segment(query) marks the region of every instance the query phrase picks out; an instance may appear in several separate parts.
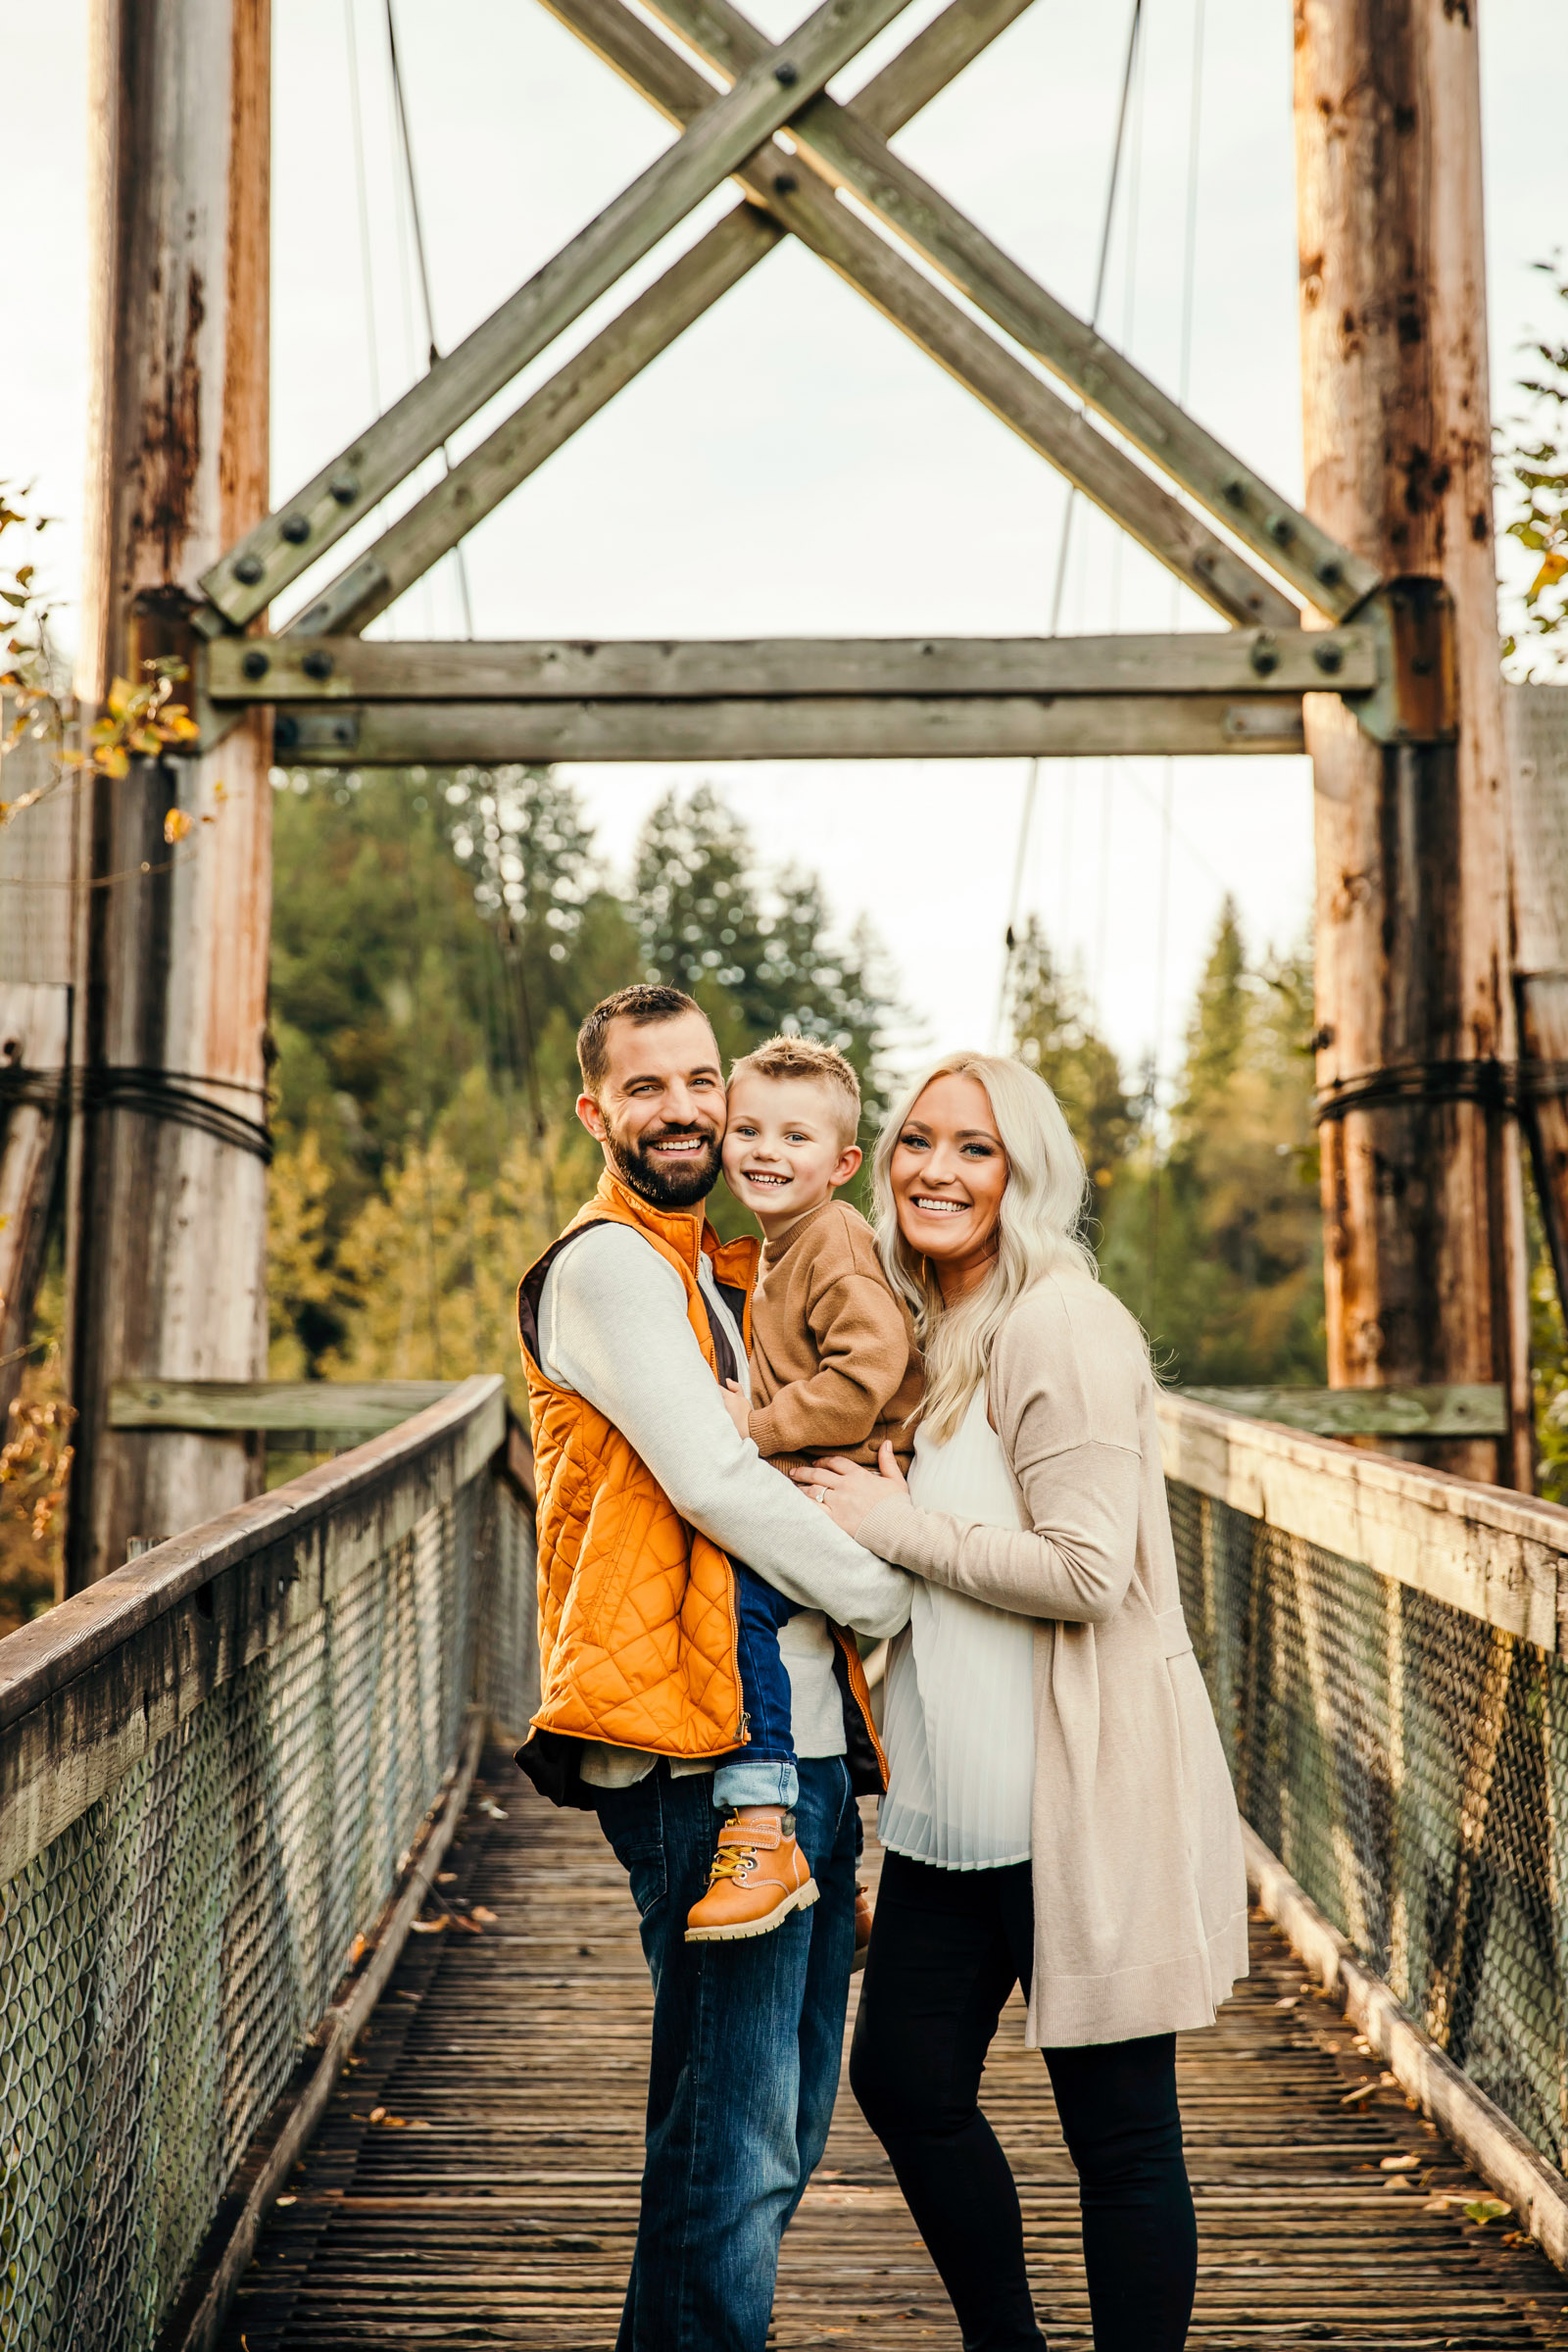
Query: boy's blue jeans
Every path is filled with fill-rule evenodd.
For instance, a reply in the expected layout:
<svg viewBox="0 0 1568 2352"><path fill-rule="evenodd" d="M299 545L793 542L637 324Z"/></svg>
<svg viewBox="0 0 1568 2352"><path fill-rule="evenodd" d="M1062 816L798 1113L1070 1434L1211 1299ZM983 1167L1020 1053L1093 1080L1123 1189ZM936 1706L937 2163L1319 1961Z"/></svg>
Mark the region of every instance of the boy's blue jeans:
<svg viewBox="0 0 1568 2352"><path fill-rule="evenodd" d="M631 1788L597 1792L600 1824L630 1881L655 1993L645 2163L636 2247L616 2352L763 2352L772 2303L779 2242L826 2141L838 2082L854 1937L857 1809L843 1758L801 1759L796 1833L821 1893L818 1902L763 1936L733 1942L685 1943L686 1913L707 1886L719 1827L707 1774L672 1779L663 1763Z"/></svg>
<svg viewBox="0 0 1568 2352"><path fill-rule="evenodd" d="M749 1719L749 1744L721 1766L712 1777L711 1801L718 1808L764 1804L796 1805L799 1786L792 1731L791 1688L779 1651L778 1632L800 1606L775 1591L743 1562L733 1562L738 1638L738 1659L743 1704Z"/></svg>

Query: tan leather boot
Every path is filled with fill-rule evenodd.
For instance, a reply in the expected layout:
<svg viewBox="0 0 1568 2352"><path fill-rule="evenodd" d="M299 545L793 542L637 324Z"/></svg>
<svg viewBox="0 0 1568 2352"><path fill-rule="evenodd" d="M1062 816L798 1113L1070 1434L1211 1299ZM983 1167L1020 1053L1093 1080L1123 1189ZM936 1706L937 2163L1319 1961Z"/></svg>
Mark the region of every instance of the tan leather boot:
<svg viewBox="0 0 1568 2352"><path fill-rule="evenodd" d="M748 1939L770 1933L795 1911L816 1903L819 1891L791 1830L786 1834L782 1807L748 1807L731 1812L719 1834L708 1891L689 1911L686 1941Z"/></svg>

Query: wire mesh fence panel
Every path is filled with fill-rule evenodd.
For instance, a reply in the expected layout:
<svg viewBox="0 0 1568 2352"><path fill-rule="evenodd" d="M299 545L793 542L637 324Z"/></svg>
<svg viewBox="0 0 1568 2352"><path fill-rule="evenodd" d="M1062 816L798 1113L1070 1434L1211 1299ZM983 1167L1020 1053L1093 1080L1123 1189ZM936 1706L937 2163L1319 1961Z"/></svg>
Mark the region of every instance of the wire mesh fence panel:
<svg viewBox="0 0 1568 2352"><path fill-rule="evenodd" d="M498 1480L490 1486L485 1505L494 1513L494 1532L485 1551L491 1564L480 1602L486 1634L477 1661L476 1698L499 1736L521 1743L540 1699L536 1591L537 1553L534 1519L506 1483Z"/></svg>
<svg viewBox="0 0 1568 2352"><path fill-rule="evenodd" d="M1568 1671L1557 1657L1512 1633L1171 1480L1169 1494L1186 1610L1212 1697L1243 1812L1316 1904L1348 1936L1435 2040L1556 2165L1568 2160L1568 2026L1563 1993L1568 1941Z"/></svg>
<svg viewBox="0 0 1568 2352"><path fill-rule="evenodd" d="M456 1759L475 1689L475 1650L491 1646L498 1618L509 1641L519 1610L505 1574L528 1567L520 1540L503 1545L487 1469L429 1505L396 1540L379 1544L363 1502L347 1534L351 1565L316 1606L224 1680L0 1887L0 2346L24 2352L140 2352L153 2344L251 2139L280 2093L350 1963L355 1938L372 1929Z"/></svg>

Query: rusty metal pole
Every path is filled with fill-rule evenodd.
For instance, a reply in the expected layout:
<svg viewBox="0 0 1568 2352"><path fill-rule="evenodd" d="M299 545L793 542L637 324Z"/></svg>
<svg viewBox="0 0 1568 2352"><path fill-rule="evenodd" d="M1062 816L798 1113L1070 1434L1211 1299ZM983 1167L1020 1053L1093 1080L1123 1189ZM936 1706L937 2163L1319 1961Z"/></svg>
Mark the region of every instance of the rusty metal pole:
<svg viewBox="0 0 1568 2352"><path fill-rule="evenodd" d="M1306 698L1316 804L1318 1085L1358 1102L1322 1122L1329 1373L1335 1386L1502 1382L1510 1403L1510 1437L1432 1443L1405 1450L1464 1475L1528 1489L1532 1474L1525 1248L1518 1130L1510 1094L1517 1050L1509 974L1507 838L1493 525L1477 35L1471 0L1296 0L1296 102L1307 513L1394 578L1445 584L1452 599L1451 662L1456 722L1449 741L1378 745L1337 700Z"/></svg>
<svg viewBox="0 0 1568 2352"><path fill-rule="evenodd" d="M110 1384L124 1376L258 1378L266 1372L265 1025L270 897L270 817L266 722L249 721L203 758L135 764L124 780L99 779L83 794L74 1067L84 1102L72 1154L69 1269L72 1392L79 1413L67 1577L74 1590L122 1562L128 1539L166 1537L254 1493L260 1470L253 1440L113 1431L108 1420ZM95 186L94 395L89 428L88 539L78 694L96 706L151 654L180 650L196 577L268 508L270 0L93 0L91 120Z"/></svg>

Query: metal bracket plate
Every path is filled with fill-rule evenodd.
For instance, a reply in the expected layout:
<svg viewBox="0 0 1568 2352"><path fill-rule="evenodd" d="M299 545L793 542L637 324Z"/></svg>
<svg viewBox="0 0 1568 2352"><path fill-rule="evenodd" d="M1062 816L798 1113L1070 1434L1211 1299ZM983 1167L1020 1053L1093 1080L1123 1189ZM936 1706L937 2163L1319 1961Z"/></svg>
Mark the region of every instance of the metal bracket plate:
<svg viewBox="0 0 1568 2352"><path fill-rule="evenodd" d="M1452 742L1458 732L1454 609L1451 593L1443 579L1409 575L1385 583L1356 611L1355 619L1373 630L1378 648L1379 685L1369 694L1347 692L1344 698L1365 732L1381 744L1431 745Z"/></svg>

